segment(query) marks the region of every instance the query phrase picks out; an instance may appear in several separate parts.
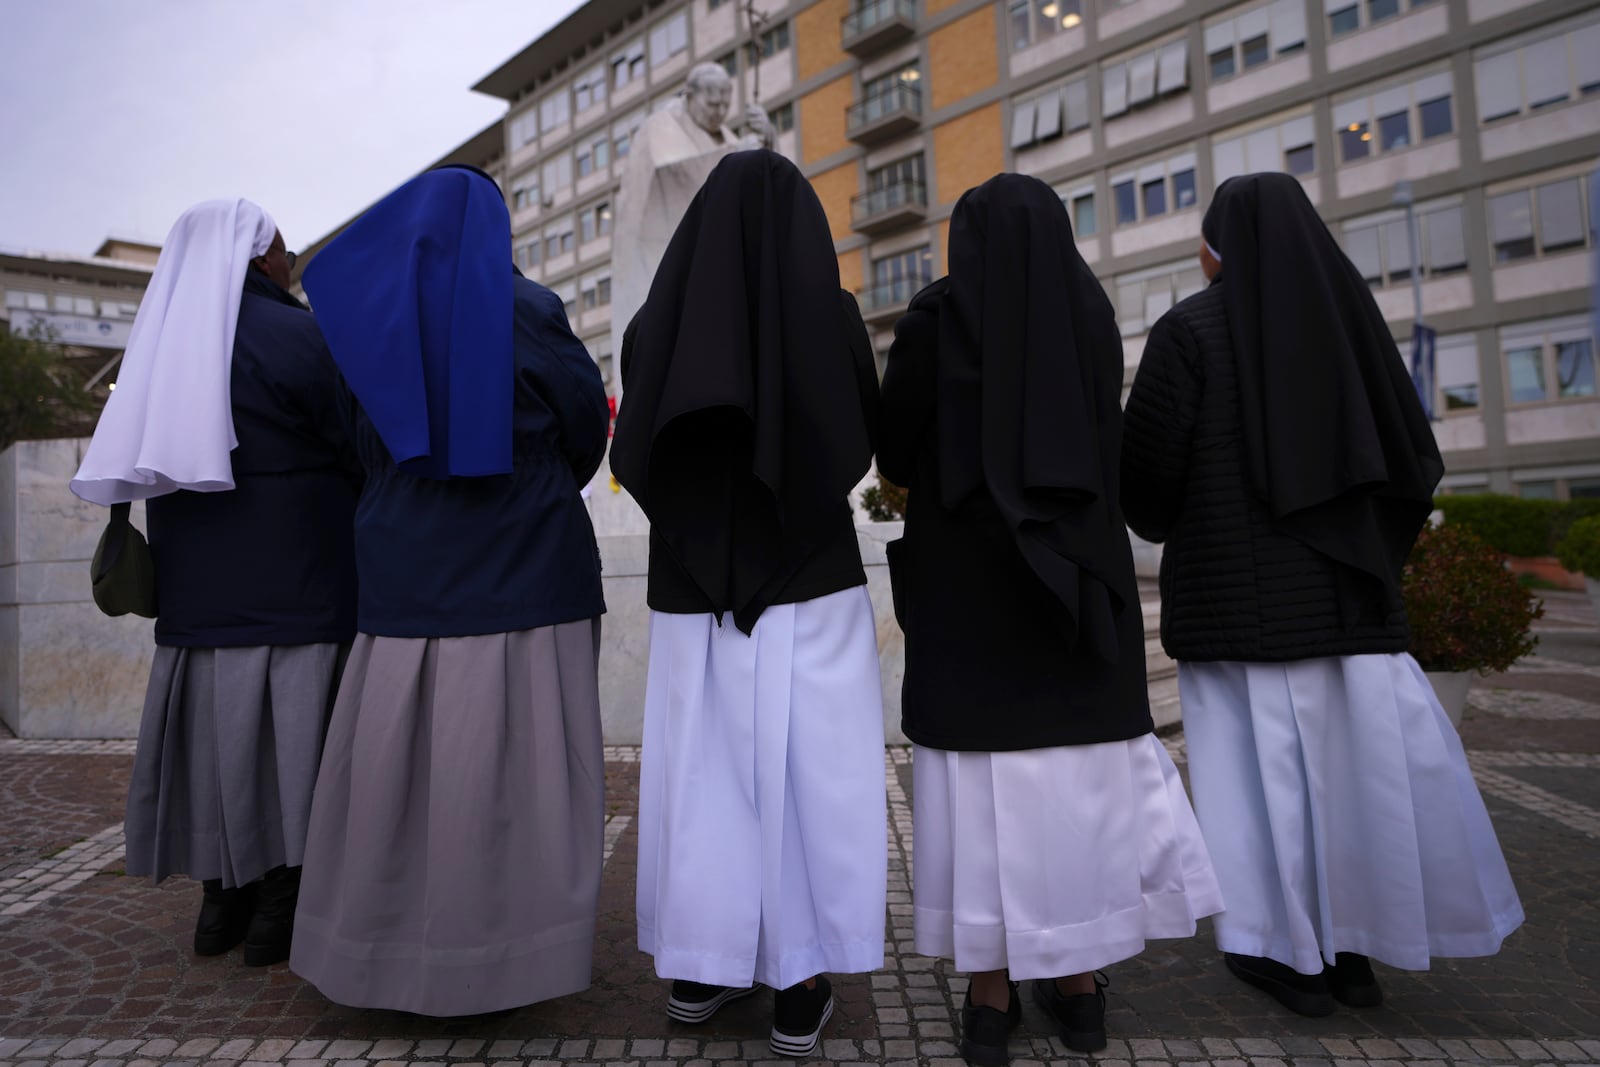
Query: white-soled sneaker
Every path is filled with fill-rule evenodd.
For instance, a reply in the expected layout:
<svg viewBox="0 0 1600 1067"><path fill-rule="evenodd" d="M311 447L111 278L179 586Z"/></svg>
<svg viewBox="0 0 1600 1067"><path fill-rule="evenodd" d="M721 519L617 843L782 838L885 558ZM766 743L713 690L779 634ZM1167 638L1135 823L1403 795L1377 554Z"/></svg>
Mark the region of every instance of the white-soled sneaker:
<svg viewBox="0 0 1600 1067"><path fill-rule="evenodd" d="M826 976L818 975L814 989L808 989L803 983L776 992L774 999L774 1021L769 1045L776 1055L803 1059L813 1053L819 1044L822 1032L833 1012L831 984Z"/></svg>
<svg viewBox="0 0 1600 1067"><path fill-rule="evenodd" d="M753 994L760 988L757 984L746 987L729 987L705 984L684 980L673 980L666 1013L671 1019L688 1024L702 1023L710 1019L721 1007L730 1002Z"/></svg>

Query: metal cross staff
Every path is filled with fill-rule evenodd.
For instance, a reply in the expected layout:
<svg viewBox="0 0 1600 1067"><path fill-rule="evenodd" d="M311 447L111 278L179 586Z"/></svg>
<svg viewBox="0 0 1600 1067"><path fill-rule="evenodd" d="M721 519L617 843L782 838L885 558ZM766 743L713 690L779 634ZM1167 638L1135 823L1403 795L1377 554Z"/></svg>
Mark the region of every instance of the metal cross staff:
<svg viewBox="0 0 1600 1067"><path fill-rule="evenodd" d="M749 60L753 70L753 76L751 102L759 104L759 88L760 50L759 31L766 23L767 17L756 12L755 7L755 0L745 0L743 10L747 24L747 31L749 39Z"/></svg>

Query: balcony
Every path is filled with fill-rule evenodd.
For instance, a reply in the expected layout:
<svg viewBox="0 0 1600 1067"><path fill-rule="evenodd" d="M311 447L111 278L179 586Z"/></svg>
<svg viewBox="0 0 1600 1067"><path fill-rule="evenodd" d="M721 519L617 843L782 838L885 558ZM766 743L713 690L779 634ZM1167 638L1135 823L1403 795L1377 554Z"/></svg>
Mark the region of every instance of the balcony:
<svg viewBox="0 0 1600 1067"><path fill-rule="evenodd" d="M893 321L904 313L912 297L933 279L918 277L909 277L875 285L858 292L858 301L864 321L870 326L882 325Z"/></svg>
<svg viewBox="0 0 1600 1067"><path fill-rule="evenodd" d="M865 58L914 36L916 29L916 0L857 0L852 11L841 20L841 48L860 58Z"/></svg>
<svg viewBox="0 0 1600 1067"><path fill-rule="evenodd" d="M917 129L921 122L921 104L920 91L910 84L899 82L893 86L869 96L847 109L847 134L850 139L861 145L877 144Z"/></svg>
<svg viewBox="0 0 1600 1067"><path fill-rule="evenodd" d="M922 182L910 179L904 179L852 198L852 224L854 229L862 234L872 235L895 229L911 223L925 221L927 212L927 196L925 186Z"/></svg>

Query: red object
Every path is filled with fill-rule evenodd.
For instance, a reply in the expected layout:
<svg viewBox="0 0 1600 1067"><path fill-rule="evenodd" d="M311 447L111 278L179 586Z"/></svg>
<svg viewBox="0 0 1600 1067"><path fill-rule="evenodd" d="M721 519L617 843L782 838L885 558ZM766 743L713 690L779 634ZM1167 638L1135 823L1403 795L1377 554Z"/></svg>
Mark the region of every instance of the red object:
<svg viewBox="0 0 1600 1067"><path fill-rule="evenodd" d="M608 437L614 436L615 425L618 411L618 404L617 399L613 396L608 396L607 401L609 412L609 418Z"/></svg>

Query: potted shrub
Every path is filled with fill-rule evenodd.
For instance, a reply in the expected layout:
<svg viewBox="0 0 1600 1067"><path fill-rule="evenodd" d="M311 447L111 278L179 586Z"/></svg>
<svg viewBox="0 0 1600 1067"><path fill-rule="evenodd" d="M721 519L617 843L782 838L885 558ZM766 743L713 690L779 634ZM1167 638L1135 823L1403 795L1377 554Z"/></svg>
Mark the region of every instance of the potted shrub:
<svg viewBox="0 0 1600 1067"><path fill-rule="evenodd" d="M1532 623L1543 615L1543 608L1506 568L1498 551L1467 529L1447 525L1424 528L1408 558L1402 575L1402 592L1411 630L1411 653L1427 674L1452 723L1459 725L1472 673L1484 674L1504 670L1534 649L1537 639L1529 634Z"/></svg>
<svg viewBox="0 0 1600 1067"><path fill-rule="evenodd" d="M1582 573L1585 577L1589 596L1596 613L1600 615L1600 515L1577 519L1572 523L1558 547L1558 558L1565 569Z"/></svg>

